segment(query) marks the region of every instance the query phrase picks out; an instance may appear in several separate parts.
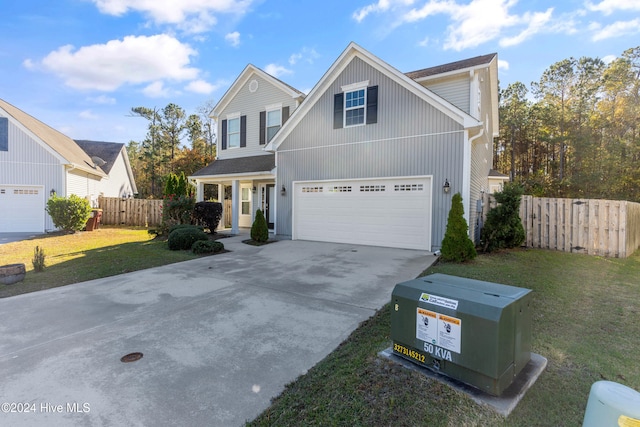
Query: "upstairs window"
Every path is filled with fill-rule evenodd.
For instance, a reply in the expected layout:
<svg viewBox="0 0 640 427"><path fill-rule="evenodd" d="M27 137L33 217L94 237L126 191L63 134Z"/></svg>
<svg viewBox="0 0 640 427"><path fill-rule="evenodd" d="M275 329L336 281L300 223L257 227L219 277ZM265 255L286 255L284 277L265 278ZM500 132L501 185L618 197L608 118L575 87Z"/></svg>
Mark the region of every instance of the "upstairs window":
<svg viewBox="0 0 640 427"><path fill-rule="evenodd" d="M354 91L345 93L345 106L344 110L345 118L345 127L364 124L365 122L365 112L366 98L364 89Z"/></svg>
<svg viewBox="0 0 640 427"><path fill-rule="evenodd" d="M281 125L281 118L282 116L280 107L278 109L267 111L266 118L266 137L268 143L272 139L276 132L280 129Z"/></svg>
<svg viewBox="0 0 640 427"><path fill-rule="evenodd" d="M231 148L246 147L246 116L238 114L228 115L226 120L222 120L221 127L221 149L224 150Z"/></svg>
<svg viewBox="0 0 640 427"><path fill-rule="evenodd" d="M0 117L0 151L8 151L8 118L4 117Z"/></svg>
<svg viewBox="0 0 640 427"><path fill-rule="evenodd" d="M228 124L227 147L230 148L236 148L240 147L240 117L228 120Z"/></svg>
<svg viewBox="0 0 640 427"><path fill-rule="evenodd" d="M334 95L334 129L377 123L378 97L378 86L369 86L369 81L365 81L341 87L342 92Z"/></svg>

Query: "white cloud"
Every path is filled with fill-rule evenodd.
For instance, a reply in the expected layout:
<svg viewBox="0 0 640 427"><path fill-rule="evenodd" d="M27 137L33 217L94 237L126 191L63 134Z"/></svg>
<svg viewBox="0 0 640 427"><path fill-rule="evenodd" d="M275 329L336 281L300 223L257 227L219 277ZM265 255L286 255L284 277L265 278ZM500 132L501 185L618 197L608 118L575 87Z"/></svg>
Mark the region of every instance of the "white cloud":
<svg viewBox="0 0 640 427"><path fill-rule="evenodd" d="M586 8L591 11L603 13L605 15L609 15L616 11L620 10L625 11L640 11L640 2L637 0L604 0L599 3L594 4L589 1L585 3Z"/></svg>
<svg viewBox="0 0 640 427"><path fill-rule="evenodd" d="M116 104L116 99L112 97L109 97L105 95L99 95L101 96L87 98L88 101L98 104L107 105L112 105Z"/></svg>
<svg viewBox="0 0 640 427"><path fill-rule="evenodd" d="M185 88L187 91L195 93L208 95L215 91L219 87L209 83L205 81L200 79L201 80L195 80L190 82Z"/></svg>
<svg viewBox="0 0 640 427"><path fill-rule="evenodd" d="M236 47L240 45L240 33L236 31L235 32L229 33L225 35L225 40L231 44L231 46Z"/></svg>
<svg viewBox="0 0 640 427"><path fill-rule="evenodd" d="M301 51L293 54L290 56L288 61L290 65L294 65L300 61L303 60L309 64L313 64L315 60L321 56L312 48L303 47Z"/></svg>
<svg viewBox="0 0 640 427"><path fill-rule="evenodd" d="M31 59L25 59L22 64L26 69L31 70L35 69L36 67L34 63Z"/></svg>
<svg viewBox="0 0 640 427"><path fill-rule="evenodd" d="M615 55L607 55L602 58L602 60L603 62L608 65L617 59L617 56Z"/></svg>
<svg viewBox="0 0 640 427"><path fill-rule="evenodd" d="M592 41L598 41L611 38L633 35L640 33L640 18L629 21L618 21L603 27L599 24L592 24L589 28L595 32L592 37Z"/></svg>
<svg viewBox="0 0 640 427"><path fill-rule="evenodd" d="M126 84L137 84L167 80L181 81L195 79L200 71L189 66L191 56L197 55L196 51L189 46L168 35L156 35L154 36L128 36L121 40L112 40L105 44L86 46L76 50L71 45L63 46L47 55L42 61L44 67L64 79L65 83L73 88L106 91L112 91Z"/></svg>
<svg viewBox="0 0 640 427"><path fill-rule="evenodd" d="M117 16L121 16L131 11L138 12L144 15L156 24L165 24L174 25L183 30L190 33L199 33L207 31L216 24L217 20L215 14L227 13L232 14L242 14L246 12L254 0L182 0L178 1L170 0L92 0L101 13Z"/></svg>
<svg viewBox="0 0 640 427"><path fill-rule="evenodd" d="M448 23L443 45L444 49L462 50L466 48L472 48L497 38L502 46L511 46L519 44L541 32L566 32L571 29L552 23L553 7L541 12L532 11L516 14L511 12L518 0L428 0L417 3L411 0L380 0L355 11L352 18L360 22L372 13L383 13L391 16L392 24L386 24L388 28L394 28L404 24L412 24L443 14ZM434 42L424 38L418 45L425 46Z"/></svg>
<svg viewBox="0 0 640 427"><path fill-rule="evenodd" d="M150 84L141 91L148 97L153 98L160 98L169 96L169 91L164 87L164 83L161 81L157 81Z"/></svg>
<svg viewBox="0 0 640 427"><path fill-rule="evenodd" d="M80 111L79 116L80 118L88 120L95 120L99 118L99 117L90 110L85 110L81 112Z"/></svg>
<svg viewBox="0 0 640 427"><path fill-rule="evenodd" d="M498 60L498 69L505 70L509 70L509 62L508 62L504 60Z"/></svg>
<svg viewBox="0 0 640 427"><path fill-rule="evenodd" d="M266 66L264 70L269 74L273 76L278 78L281 76L294 73L293 72L293 71L288 69L283 66L271 63Z"/></svg>

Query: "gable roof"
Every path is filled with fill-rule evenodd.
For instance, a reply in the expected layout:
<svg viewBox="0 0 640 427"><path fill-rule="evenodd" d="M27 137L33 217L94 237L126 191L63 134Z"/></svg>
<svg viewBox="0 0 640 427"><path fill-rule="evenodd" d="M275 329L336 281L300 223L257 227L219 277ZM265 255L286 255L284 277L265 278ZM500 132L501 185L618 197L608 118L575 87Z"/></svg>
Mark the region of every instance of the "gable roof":
<svg viewBox="0 0 640 427"><path fill-rule="evenodd" d="M224 110L231 100L236 96L238 92L250 78L254 74L269 82L276 87L293 98L301 100L305 98L305 94L282 81L249 63L225 93L214 107L210 114L210 117L217 118L222 110Z"/></svg>
<svg viewBox="0 0 640 427"><path fill-rule="evenodd" d="M263 150L270 151L275 151L282 142L315 104L332 83L349 64L357 57L387 76L466 128L479 127L482 123L454 105L423 86L353 42L352 41L313 88L302 103L293 113Z"/></svg>
<svg viewBox="0 0 640 427"><path fill-rule="evenodd" d="M60 157L62 161L73 166L75 168L102 177L107 175L98 167L94 167L91 158L72 139L42 122L5 101L0 98L0 107L9 115L51 150Z"/></svg>
<svg viewBox="0 0 640 427"><path fill-rule="evenodd" d="M91 158L94 162L94 157L98 157L100 159L105 161L105 164L99 167L107 174L109 174L119 156L122 155L123 160L131 186L131 188L134 194L138 193L133 172L130 164L128 155L125 148L125 144L121 143L99 141L81 140L74 140Z"/></svg>
<svg viewBox="0 0 640 427"><path fill-rule="evenodd" d="M439 78L444 74L453 73L451 72L459 73L464 70L474 69L480 67L487 67L496 56L497 58L497 53L493 53L485 55L453 62L410 72L404 73L411 79L419 81L426 78L437 75Z"/></svg>

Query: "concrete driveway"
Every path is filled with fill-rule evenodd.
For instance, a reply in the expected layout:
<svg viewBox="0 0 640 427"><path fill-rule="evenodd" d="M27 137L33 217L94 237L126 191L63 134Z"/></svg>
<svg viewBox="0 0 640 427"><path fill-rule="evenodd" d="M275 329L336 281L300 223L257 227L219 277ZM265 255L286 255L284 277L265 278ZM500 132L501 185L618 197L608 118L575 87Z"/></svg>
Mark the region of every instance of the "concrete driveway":
<svg viewBox="0 0 640 427"><path fill-rule="evenodd" d="M229 253L0 300L0 425L23 426L238 426L260 414L286 386L326 356L364 320L389 301L394 284L414 278L436 259L430 252L298 241L282 241L257 248L240 243L241 236L223 240ZM143 359L125 364L119 360L131 352L143 352Z"/></svg>
<svg viewBox="0 0 640 427"><path fill-rule="evenodd" d="M7 232L2 232L0 235L0 245L7 243L18 241L25 240L36 237L38 235L37 233Z"/></svg>

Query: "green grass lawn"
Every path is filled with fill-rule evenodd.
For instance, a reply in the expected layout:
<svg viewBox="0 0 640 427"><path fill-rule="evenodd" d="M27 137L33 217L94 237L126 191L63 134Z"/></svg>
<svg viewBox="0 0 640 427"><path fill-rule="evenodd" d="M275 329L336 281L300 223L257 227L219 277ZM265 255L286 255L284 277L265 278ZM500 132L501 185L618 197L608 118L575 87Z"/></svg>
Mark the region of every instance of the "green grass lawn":
<svg viewBox="0 0 640 427"><path fill-rule="evenodd" d="M144 229L132 229L107 227L89 232L79 232L72 234L53 233L32 239L0 245L0 265L19 263L24 263L27 271L24 281L11 285L0 285L0 298L31 292L153 267L192 259L198 257L189 251L168 251L166 240L156 240ZM32 262L36 246L44 249L46 266L44 272L34 272Z"/></svg>
<svg viewBox="0 0 640 427"><path fill-rule="evenodd" d="M342 425L363 426L581 426L591 384L604 379L621 383L640 391L640 250L628 259L612 259L542 250L514 250L492 255L482 255L472 262L465 264L437 264L423 274L442 273L533 289L533 334L532 351L548 358L547 368L510 416L506 419L445 385L399 366L378 356L378 352L390 346L390 313L388 305L363 324L333 352L306 374L287 386L284 392L272 402L272 406L248 425L259 426Z"/></svg>

